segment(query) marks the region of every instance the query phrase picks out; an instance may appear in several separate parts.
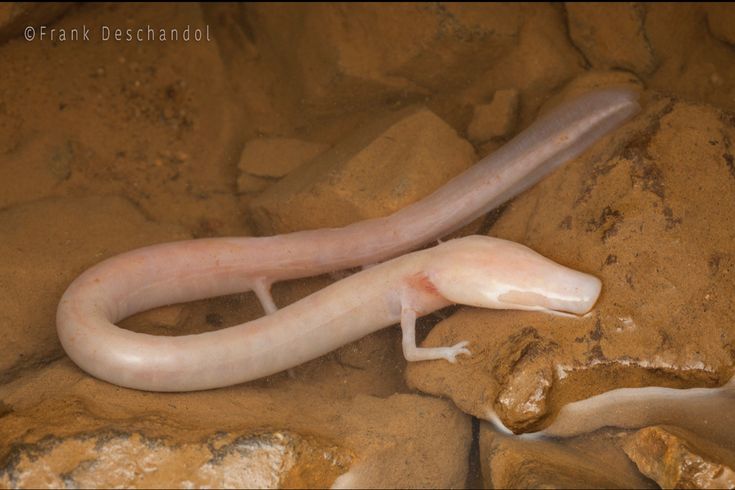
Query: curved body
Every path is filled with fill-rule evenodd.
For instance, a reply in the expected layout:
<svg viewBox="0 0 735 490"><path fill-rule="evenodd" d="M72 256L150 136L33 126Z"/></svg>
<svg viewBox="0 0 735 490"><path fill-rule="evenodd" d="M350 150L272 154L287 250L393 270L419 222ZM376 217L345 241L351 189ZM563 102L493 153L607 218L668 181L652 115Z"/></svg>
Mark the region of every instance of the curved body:
<svg viewBox="0 0 735 490"><path fill-rule="evenodd" d="M457 240L365 270L277 312L268 292L272 282L318 274L382 261L423 245L457 229L523 191L564 162L577 155L604 134L619 126L639 110L635 93L625 90L605 90L589 93L550 112L503 147L426 198L387 217L360 222L341 228L306 231L270 237L222 238L183 241L152 246L121 254L94 266L74 281L63 295L57 313L57 330L64 349L82 369L104 380L134 388L159 391L182 391L212 388L250 380L297 365L399 320L404 328L404 351L410 360L443 358L453 361L456 355L469 353L462 345L431 350L416 348L411 338L415 316L457 301L487 307L508 307L579 313L590 309L599 291L599 281L589 275L580 281L583 297L594 295L593 300L570 297L562 276L528 286L508 276L496 284L516 284L504 294L487 287L486 295L464 295L479 287L487 277L473 271L483 256L451 244L477 242ZM130 332L115 326L115 322L132 314L158 306L251 290L256 292L269 315L249 323L207 333L177 337L162 337ZM427 280L433 262L445 264L447 251L464 254L470 260L463 276L449 264ZM573 272L530 252L528 264ZM515 262L522 267L506 271L511 276L523 270L525 254L521 252ZM515 249L509 245L494 248L497 255ZM523 279L543 276L534 269L522 275ZM440 294L432 280L442 284L445 292Z"/></svg>
<svg viewBox="0 0 735 490"><path fill-rule="evenodd" d="M692 388L682 389L653 386L616 389L565 405L550 425L541 431L532 435L554 437L573 437L581 434L590 433L604 427L615 427L629 429L636 429L656 425L671 425L690 430L711 440L720 440L730 447L735 439L735 414L731 408L735 402L735 376L723 386L716 388Z"/></svg>

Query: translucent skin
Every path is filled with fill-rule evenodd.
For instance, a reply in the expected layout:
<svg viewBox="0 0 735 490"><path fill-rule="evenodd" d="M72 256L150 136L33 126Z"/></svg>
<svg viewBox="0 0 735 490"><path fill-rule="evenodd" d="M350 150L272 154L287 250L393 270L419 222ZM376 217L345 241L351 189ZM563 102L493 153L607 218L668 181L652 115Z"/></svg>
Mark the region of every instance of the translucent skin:
<svg viewBox="0 0 735 490"><path fill-rule="evenodd" d="M123 386L152 391L182 391L208 389L251 380L292 367L400 320L405 332L413 327L410 313L424 314L455 302L490 308L510 308L581 313L591 308L599 293L599 280L560 266L520 245L496 239L469 237L390 261L352 276L287 307L252 322L204 334L169 337L140 334L115 327L114 323L135 313L159 306L255 289L267 312L275 310L267 290L274 281L304 277L385 260L416 248L453 231L522 192L558 166L577 155L603 135L621 125L639 110L634 91L612 89L591 92L550 112L504 146L424 199L384 218L368 220L340 228L305 231L270 237L219 238L182 241L145 247L113 257L89 269L75 280L63 295L57 311L57 330L63 347L75 363L94 376ZM453 358L468 351L456 345L432 357L408 356L412 359ZM502 261L487 258L504 254L517 265L505 268ZM446 265L431 269L432 263Z"/></svg>
<svg viewBox="0 0 735 490"><path fill-rule="evenodd" d="M735 376L729 382L719 388L694 388L682 389L659 387L654 386L616 389L582 400L565 405L554 420L552 424L533 436L569 437L592 432L603 427L638 428L662 424L671 425L690 430L712 441L717 441L725 447L732 447L732 442L735 438L735 413L731 408L735 400Z"/></svg>

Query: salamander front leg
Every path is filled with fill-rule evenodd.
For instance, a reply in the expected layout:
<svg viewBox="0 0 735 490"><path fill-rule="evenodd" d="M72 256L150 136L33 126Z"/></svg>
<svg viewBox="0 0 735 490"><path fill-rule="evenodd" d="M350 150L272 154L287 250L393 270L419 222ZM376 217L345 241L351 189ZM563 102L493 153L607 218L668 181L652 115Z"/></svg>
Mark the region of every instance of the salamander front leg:
<svg viewBox="0 0 735 490"><path fill-rule="evenodd" d="M263 277L258 277L253 284L253 289L263 308L266 314L274 313L278 309L271 295L270 290L271 282Z"/></svg>
<svg viewBox="0 0 735 490"><path fill-rule="evenodd" d="M258 277L253 284L253 289L263 308L267 316L277 311L277 308L270 292L271 282L264 277ZM294 368L289 368L287 371L289 377L293 379L297 378L296 377Z"/></svg>
<svg viewBox="0 0 735 490"><path fill-rule="evenodd" d="M467 355L471 355L470 351L465 347L470 343L466 340L449 347L422 348L416 346L415 333L416 311L406 305L402 305L401 314L402 344L404 356L408 362L428 360L445 359L451 363L456 363L456 356L462 354Z"/></svg>
<svg viewBox="0 0 735 490"><path fill-rule="evenodd" d="M258 277L253 284L253 289L263 308L267 316L277 311L277 308L270 292L271 282L264 277ZM287 371L289 377L295 380L295 370L290 367Z"/></svg>

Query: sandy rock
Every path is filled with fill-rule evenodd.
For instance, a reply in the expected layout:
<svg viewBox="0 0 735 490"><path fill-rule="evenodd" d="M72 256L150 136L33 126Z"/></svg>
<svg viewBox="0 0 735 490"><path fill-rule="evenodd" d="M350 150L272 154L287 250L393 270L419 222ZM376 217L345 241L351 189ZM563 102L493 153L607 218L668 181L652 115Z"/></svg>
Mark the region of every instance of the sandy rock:
<svg viewBox="0 0 735 490"><path fill-rule="evenodd" d="M458 136L454 130L429 110L418 106L390 114L358 129L336 145L307 164L300 167L251 202L252 219L261 234L274 234L306 229L343 226L364 219L385 216L427 195L451 178L475 163L475 153L470 144Z"/></svg>
<svg viewBox="0 0 735 490"><path fill-rule="evenodd" d="M707 6L703 3L678 4L670 3L665 4L641 3L645 10L645 32L659 63L657 69L644 79L647 88L688 100L702 102L730 111L735 110L735 85L731 82L735 77L735 51L732 46L716 38L709 27L707 20Z"/></svg>
<svg viewBox="0 0 735 490"><path fill-rule="evenodd" d="M16 375L17 370L59 357L62 353L55 331L55 311L60 296L72 280L86 268L107 257L139 246L189 237L182 229L148 221L130 202L118 197L93 197L89 198L47 199L8 208L0 212L0 259L3 263L0 269L0 288L4 293L1 298L0 329L4 335L4 341L0 350L0 376L6 380Z"/></svg>
<svg viewBox="0 0 735 490"><path fill-rule="evenodd" d="M54 194L57 189L70 179L74 167L80 162L87 162L92 156L72 138L60 141L56 138L44 134L29 138L22 138L18 129L21 125L19 120L8 114L0 114L0 123L4 141L0 143L0 153L3 159L3 164L0 168L0 181L15 183L0 192L0 208L19 203L32 201ZM12 118L16 123L11 123Z"/></svg>
<svg viewBox="0 0 735 490"><path fill-rule="evenodd" d="M291 486L328 487L337 479L341 487L462 487L466 478L471 428L469 418L446 401L414 395L394 395L384 399L363 395L352 398L336 398L285 377L272 378L270 384L254 383L219 390L182 394L157 394L124 389L93 379L77 369L65 358L26 378L0 388L0 396L7 406L0 422L0 485L20 487L67 484L86 486L164 487L219 486ZM28 393L43 395L35 401L29 399Z"/></svg>
<svg viewBox="0 0 735 490"><path fill-rule="evenodd" d="M238 193L247 195L248 194L261 192L274 182L270 179L259 177L245 173L239 173L237 180L237 189Z"/></svg>
<svg viewBox="0 0 735 490"><path fill-rule="evenodd" d="M641 472L658 483L663 488L688 488L692 489L715 488L735 488L735 472L732 467L735 462L735 453L715 447L705 441L699 439L693 434L671 427L654 426L641 429L629 437L624 445L625 452L637 466Z"/></svg>
<svg viewBox="0 0 735 490"><path fill-rule="evenodd" d="M60 3L52 2L48 3L40 2L7 2L0 5L0 43L16 36L22 35L26 26L34 26L47 25L71 8L73 4L67 3Z"/></svg>
<svg viewBox="0 0 735 490"><path fill-rule="evenodd" d="M275 10L252 4L242 16L255 38L263 41L261 48L284 62L281 68L284 77L298 82L295 96L313 109L332 112L346 108L364 107L370 103L400 96L423 94L433 88L460 85L492 66L497 57L515 42L520 23L519 10L512 6L447 4L437 5L395 5L388 9L369 4L340 7L312 5Z"/></svg>
<svg viewBox="0 0 735 490"><path fill-rule="evenodd" d="M616 68L630 70L640 75L651 73L656 67L657 61L647 37L645 29L645 7L635 3L621 3L606 6L580 3L566 3L570 37L575 45L579 48L594 67L600 69Z"/></svg>
<svg viewBox="0 0 735 490"><path fill-rule="evenodd" d="M284 373L238 387L204 393L162 395L125 390L93 380L73 366L56 345L52 319L58 297L75 274L106 255L147 243L181 237L248 234L244 214L253 195L238 193L273 181L236 170L243 142L266 134L297 135L311 141L335 142L377 113L420 102L457 130L469 127L473 106L484 104L499 90L511 88L519 93L518 126L528 125L541 109L588 87L630 83L687 100L735 111L735 54L729 9L701 4L641 4L612 6L615 22L577 5L402 5L386 8L369 5L288 5L276 10L260 5L158 5L144 10L128 4L75 5L54 21L53 27L210 25L214 39L206 43L76 43L26 42L20 36L26 23L51 23L48 6L15 3L0 5L0 289L6 292L0 310L0 488L23 482L64 484L220 485L243 468L260 485L327 486L342 473L341 485L463 487L469 441L468 420L447 402L405 394L399 329L388 328L295 369L293 380ZM645 117L583 158L510 206L493 233L527 243L557 261L602 276L605 286L598 311L579 322L530 314L463 311L438 327L426 342L444 344L470 337L474 356L455 365L420 366L428 392L450 395L460 407L484 417L492 409L517 431L543 426L564 403L619 386L719 384L732 373L733 315L733 120L731 115L660 99L656 117ZM591 485L601 480L594 466L617 469L605 482L616 483L623 452L610 453L594 445L562 446L561 456L550 461L553 446L538 450L493 439L496 452L483 459L489 481L524 486L573 486L575 475ZM251 293L156 309L122 322L125 329L171 335L213 330L263 314ZM703 397L678 415L708 428L706 439L732 443L726 431L729 398L718 405ZM310 227L362 219L345 197L318 204L314 195ZM440 164L412 169L410 199L417 199L448 178ZM277 304L284 305L332 282L322 277L275 286ZM359 195L403 188L401 159L394 174L380 167ZM693 460L728 462L701 451L699 440L679 434ZM419 133L410 133L405 145L433 148ZM642 83L625 72L593 72L589 65L635 71ZM500 145L500 138L480 145L483 155ZM123 195L130 201L117 198L75 199L87 195ZM466 150L441 141L455 155ZM383 154L353 175L382 162ZM582 42L568 31L584 28ZM337 465L320 453L331 448Z"/></svg>
<svg viewBox="0 0 735 490"><path fill-rule="evenodd" d="M464 310L436 326L425 341L426 346L447 345L469 339L473 356L453 366L435 362L410 364L406 373L410 385L427 392L451 397L464 411L485 419L495 412L508 427L517 432L532 430L568 401L579 400L614 388L656 385L674 387L713 386L725 383L732 376L735 315L729 292L734 290L735 235L729 221L735 210L735 176L731 154L735 131L732 118L705 107L660 98L647 101L646 113L514 201L490 231L492 235L524 243L557 262L601 277L604 289L594 312L578 320L525 312Z"/></svg>
<svg viewBox="0 0 735 490"><path fill-rule="evenodd" d="M260 177L277 178L283 177L299 166L315 157L327 149L327 145L291 138L263 138L249 141L243 150L238 167L240 171Z"/></svg>
<svg viewBox="0 0 735 490"><path fill-rule="evenodd" d="M713 36L722 41L735 46L735 12L730 4L722 4L711 4L706 6L707 18L708 27Z"/></svg>
<svg viewBox="0 0 735 490"><path fill-rule="evenodd" d="M101 41L101 26L196 26L204 23L199 7L194 4L141 9L120 5L93 5L71 9L52 26L58 29L71 29L86 25L91 29L89 41L65 42L12 40L0 46L4 67L0 93L9 95L0 99L0 156L3 162L0 179L13 183L0 191L0 207L50 196L115 194L127 196L152 216L162 214L177 204L151 197L161 193L186 196L196 203L195 197L203 193L233 192L235 153L242 145L244 130L230 98L230 89L215 43L163 43L165 56L147 43ZM34 80L34 90L27 90L29 80Z"/></svg>
<svg viewBox="0 0 735 490"><path fill-rule="evenodd" d="M248 142L242 152L238 166L240 172L237 183L239 192L256 192L264 189L275 180L283 177L301 165L309 161L327 149L328 145L291 138L259 138Z"/></svg>
<svg viewBox="0 0 735 490"><path fill-rule="evenodd" d="M582 437L555 441L550 439L524 439L499 433L490 424L481 423L479 437L480 458L485 488L657 488L655 484L641 475L625 456L619 442L627 433L620 431L602 431Z"/></svg>
<svg viewBox="0 0 735 490"><path fill-rule="evenodd" d="M519 92L521 101L518 117L520 125L526 126L534 119L541 104L561 86L574 77L583 73L584 60L577 50L570 44L562 10L550 4L539 4L517 5L524 20L515 45L505 51L494 65L470 83L462 92L462 99L467 101L470 106L484 103L492 98L496 91L511 88ZM470 112L462 127L466 127L471 117Z"/></svg>
<svg viewBox="0 0 735 490"><path fill-rule="evenodd" d="M222 236L250 236L252 232L246 220L246 215L238 196L230 192L169 192L163 191L138 197L135 202L141 207L152 220L164 223L169 223L182 226L190 232L194 238Z"/></svg>
<svg viewBox="0 0 735 490"><path fill-rule="evenodd" d="M513 89L498 90L494 95L492 101L488 104L479 105L475 106L472 120L467 130L469 138L474 142L481 143L497 137L507 136L514 128L517 118L518 113L519 97L518 91Z"/></svg>
<svg viewBox="0 0 735 490"><path fill-rule="evenodd" d="M349 451L327 443L286 431L257 433L242 435L217 433L200 443L176 443L164 438L150 438L139 432L104 431L83 433L61 439L49 438L10 453L14 461L0 472L0 484L6 487L27 488L63 487L88 488L152 488L279 488L296 485L307 487L316 487L327 484L349 468L352 457Z"/></svg>

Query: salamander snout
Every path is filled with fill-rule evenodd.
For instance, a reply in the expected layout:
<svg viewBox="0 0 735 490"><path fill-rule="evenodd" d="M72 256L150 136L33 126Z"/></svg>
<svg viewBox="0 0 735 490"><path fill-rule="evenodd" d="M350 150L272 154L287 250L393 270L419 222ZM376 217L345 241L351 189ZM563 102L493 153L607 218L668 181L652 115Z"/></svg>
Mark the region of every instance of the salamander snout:
<svg viewBox="0 0 735 490"><path fill-rule="evenodd" d="M591 310L600 294L602 284L598 278L563 266L518 243L485 236L471 236L447 242L441 245L446 253L438 254L438 258L432 265L430 276L440 294L451 302L485 308L531 310L582 315Z"/></svg>

